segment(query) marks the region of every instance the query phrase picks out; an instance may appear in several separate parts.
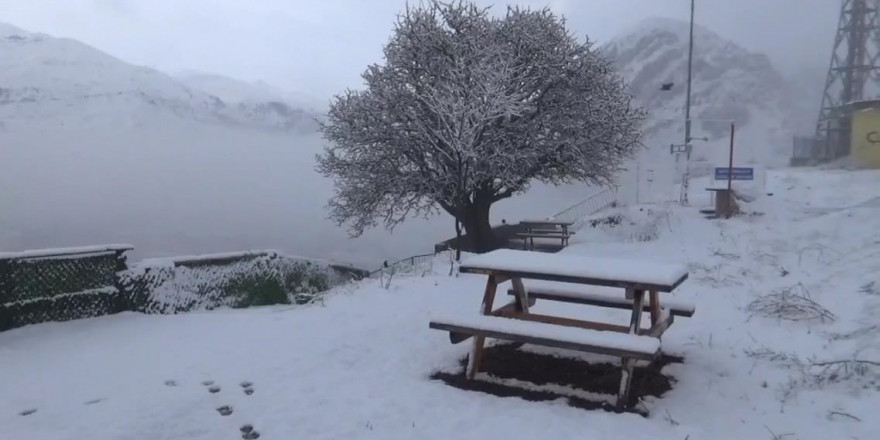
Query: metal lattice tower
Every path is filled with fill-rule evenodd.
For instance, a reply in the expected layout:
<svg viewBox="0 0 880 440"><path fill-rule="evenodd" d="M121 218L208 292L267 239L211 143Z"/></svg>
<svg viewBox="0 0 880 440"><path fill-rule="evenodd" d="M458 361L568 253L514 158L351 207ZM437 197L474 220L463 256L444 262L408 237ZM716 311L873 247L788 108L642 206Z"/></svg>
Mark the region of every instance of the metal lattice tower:
<svg viewBox="0 0 880 440"><path fill-rule="evenodd" d="M849 116L845 106L852 102L877 97L880 90L880 34L880 0L842 0L840 17L817 125L817 139L824 139L829 147L829 159L843 156L848 149Z"/></svg>

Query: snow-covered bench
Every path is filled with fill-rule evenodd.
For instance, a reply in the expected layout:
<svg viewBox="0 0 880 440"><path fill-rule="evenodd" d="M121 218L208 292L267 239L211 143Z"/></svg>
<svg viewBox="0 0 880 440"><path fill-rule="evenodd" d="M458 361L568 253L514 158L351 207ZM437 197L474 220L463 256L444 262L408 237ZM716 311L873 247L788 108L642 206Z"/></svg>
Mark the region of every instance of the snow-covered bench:
<svg viewBox="0 0 880 440"><path fill-rule="evenodd" d="M653 359L660 354L660 337L673 321L673 312L682 316L693 313L693 307L685 304L676 304L675 312L663 307L659 299L660 292L671 292L688 278L687 268L683 265L657 263L511 250L503 249L466 259L459 267L461 273L488 275L480 313L472 316L433 319L429 324L430 328L448 331L453 344L473 337L473 346L468 359L467 377L473 380L480 367L485 337L618 356L622 358L622 375L616 406L621 409L627 404L635 360ZM544 283L545 300L551 297L565 298L570 302L626 308L632 311L629 326L531 313L537 294L533 283ZM496 310L492 310L498 284L511 281L514 301ZM559 288L568 284L612 289L623 298L614 299L609 296L586 295L579 289L572 293L571 287ZM643 330L640 325L647 295L651 300L647 307L651 317L651 327ZM525 289L523 279L528 279L532 289Z"/></svg>
<svg viewBox="0 0 880 440"><path fill-rule="evenodd" d="M654 360L660 353L660 341L657 337L633 335L611 331L591 330L503 317L476 315L471 316L445 317L431 319L430 328L457 333L546 346L637 359Z"/></svg>
<svg viewBox="0 0 880 440"><path fill-rule="evenodd" d="M524 248L530 246L534 249L534 238L560 239L563 247L568 245L570 237L576 233L569 231L569 227L573 224L572 222L549 220L524 220L519 223L527 230L516 234L517 238L522 239Z"/></svg>
<svg viewBox="0 0 880 440"><path fill-rule="evenodd" d="M524 284L530 298L597 306L611 308L632 310L633 300L625 298L625 291L619 288L599 286L584 286L576 284L541 281L529 281ZM669 310L673 316L690 317L695 313L695 304L686 301L665 299L662 303L662 307ZM651 312L651 303L643 303L643 311ZM508 295L516 295L512 288L508 290Z"/></svg>
<svg viewBox="0 0 880 440"><path fill-rule="evenodd" d="M515 233L516 237L522 239L524 248L534 248L534 238L545 239L560 239L563 247L567 246L571 237L574 233L573 232L565 233L555 231L543 230L539 230L535 231L519 233Z"/></svg>

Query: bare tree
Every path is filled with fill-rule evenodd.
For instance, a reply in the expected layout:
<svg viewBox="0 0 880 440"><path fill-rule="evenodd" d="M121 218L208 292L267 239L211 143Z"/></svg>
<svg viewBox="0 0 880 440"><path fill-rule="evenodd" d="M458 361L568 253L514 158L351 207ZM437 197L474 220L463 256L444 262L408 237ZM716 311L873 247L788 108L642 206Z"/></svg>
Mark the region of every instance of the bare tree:
<svg viewBox="0 0 880 440"><path fill-rule="evenodd" d="M363 75L367 89L347 92L334 98L322 131L330 144L318 158L318 171L336 180L335 194L329 204L332 218L339 224L349 223L353 237L382 221L389 230L411 216L429 216L441 209L456 218L456 228L463 226L478 253L496 247L489 216L491 204L527 190L532 181L559 184L578 181L607 185L640 144L642 109L635 106L620 77L588 40L581 43L566 30L564 21L546 9L537 10L508 8L504 17L491 17L487 10L465 2L446 4L434 1L408 9L399 16L392 37L384 48L385 64L371 64Z"/></svg>

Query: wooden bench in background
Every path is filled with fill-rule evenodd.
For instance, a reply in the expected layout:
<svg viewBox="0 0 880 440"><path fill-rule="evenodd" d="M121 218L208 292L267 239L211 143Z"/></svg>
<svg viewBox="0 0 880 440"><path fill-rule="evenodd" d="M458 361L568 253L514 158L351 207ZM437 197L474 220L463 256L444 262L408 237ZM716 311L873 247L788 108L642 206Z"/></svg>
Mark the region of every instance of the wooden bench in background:
<svg viewBox="0 0 880 440"><path fill-rule="evenodd" d="M523 243L524 249L534 249L534 238L547 239L560 239L562 247L566 247L569 243L570 237L576 233L569 231L569 227L574 224L572 222L548 220L523 220L518 224L525 228L525 232L516 233L517 237L523 239Z"/></svg>

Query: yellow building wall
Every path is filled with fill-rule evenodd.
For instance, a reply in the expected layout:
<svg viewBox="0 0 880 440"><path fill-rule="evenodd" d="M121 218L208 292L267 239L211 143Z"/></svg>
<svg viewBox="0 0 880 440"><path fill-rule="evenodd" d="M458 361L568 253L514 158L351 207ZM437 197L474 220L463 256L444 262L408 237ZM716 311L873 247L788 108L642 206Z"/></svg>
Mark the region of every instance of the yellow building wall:
<svg viewBox="0 0 880 440"><path fill-rule="evenodd" d="M857 110L853 113L852 122L851 151L852 158L860 165L872 168L880 168L880 107L876 107L861 110Z"/></svg>

